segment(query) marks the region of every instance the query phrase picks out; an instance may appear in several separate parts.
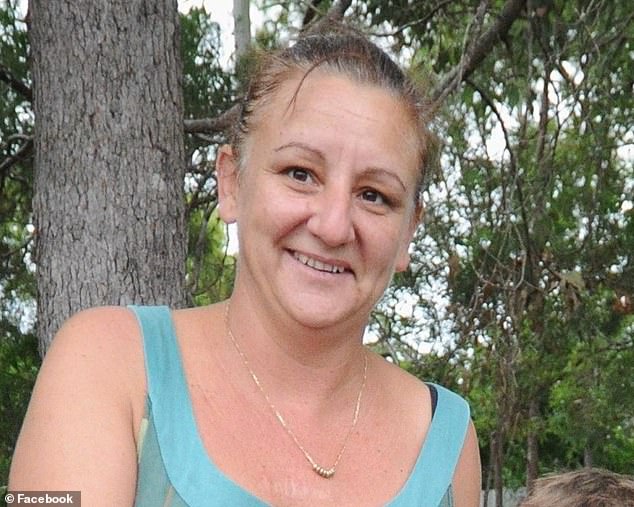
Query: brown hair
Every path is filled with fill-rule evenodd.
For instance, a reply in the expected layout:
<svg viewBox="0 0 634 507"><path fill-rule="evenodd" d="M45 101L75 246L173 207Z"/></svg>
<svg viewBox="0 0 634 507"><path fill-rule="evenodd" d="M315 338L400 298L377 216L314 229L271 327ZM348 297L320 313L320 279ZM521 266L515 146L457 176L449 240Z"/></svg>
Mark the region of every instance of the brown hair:
<svg viewBox="0 0 634 507"><path fill-rule="evenodd" d="M261 56L250 80L248 90L243 102L238 122L234 129L231 142L240 159L248 132L257 120L257 111L270 100L285 81L298 75L302 75L298 89L306 77L317 68L329 73L346 77L359 84L375 86L387 91L403 103L416 127L419 146L419 175L415 194L418 202L420 192L436 151L436 137L429 131L430 111L422 96L398 65L393 62L387 54L364 37L356 33L331 33L303 35L290 47L271 53L267 53Z"/></svg>
<svg viewBox="0 0 634 507"><path fill-rule="evenodd" d="M547 476L537 480L533 494L520 505L523 507L634 507L634 477L623 475L600 469L585 469L576 471Z"/></svg>

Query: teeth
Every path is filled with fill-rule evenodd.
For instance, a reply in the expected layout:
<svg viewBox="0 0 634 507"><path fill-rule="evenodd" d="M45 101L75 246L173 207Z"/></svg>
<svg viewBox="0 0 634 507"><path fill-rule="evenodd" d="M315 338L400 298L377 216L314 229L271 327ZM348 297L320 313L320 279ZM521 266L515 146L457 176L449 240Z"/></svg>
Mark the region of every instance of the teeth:
<svg viewBox="0 0 634 507"><path fill-rule="evenodd" d="M344 271L343 267L327 264L299 253L295 252L294 257L303 264L320 271L323 271L333 273L343 273Z"/></svg>

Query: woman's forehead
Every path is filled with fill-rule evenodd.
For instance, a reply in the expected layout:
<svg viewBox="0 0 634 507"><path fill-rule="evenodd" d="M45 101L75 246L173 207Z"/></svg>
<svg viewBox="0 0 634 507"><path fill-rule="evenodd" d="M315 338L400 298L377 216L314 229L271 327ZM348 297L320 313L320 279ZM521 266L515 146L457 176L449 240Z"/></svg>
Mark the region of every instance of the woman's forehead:
<svg viewBox="0 0 634 507"><path fill-rule="evenodd" d="M362 83L346 74L322 69L316 69L308 74L298 71L289 74L270 95L255 105L253 112L255 123L259 123L259 127L267 128L267 122L271 114L289 116L319 102L338 104L343 110L350 110L354 107L359 115L365 117L381 118L382 114L386 119L398 121L403 131L410 130L413 137L417 137L416 122L407 103L392 90L372 84ZM386 108L382 106L387 103L391 106Z"/></svg>
<svg viewBox="0 0 634 507"><path fill-rule="evenodd" d="M301 80L300 76L285 82L267 104L261 109L246 144L254 148L252 141L256 141L258 153L251 153L256 156L275 152L279 146L308 146L333 160L337 157L354 156L355 162L365 166L388 167L399 167L410 174L406 180L417 179L418 173L419 145L415 127L408 115L406 108L392 94L377 87L360 84L346 77L323 73Z"/></svg>

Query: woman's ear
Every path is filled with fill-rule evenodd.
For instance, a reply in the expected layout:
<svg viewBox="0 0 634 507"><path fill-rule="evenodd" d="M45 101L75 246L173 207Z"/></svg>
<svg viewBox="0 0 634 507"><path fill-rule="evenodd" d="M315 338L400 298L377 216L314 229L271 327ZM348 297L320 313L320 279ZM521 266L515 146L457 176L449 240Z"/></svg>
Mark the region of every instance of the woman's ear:
<svg viewBox="0 0 634 507"><path fill-rule="evenodd" d="M239 183L238 164L233 149L230 145L222 145L218 151L216 161L216 166L218 190L218 210L220 218L227 224L236 222L237 218L237 195Z"/></svg>
<svg viewBox="0 0 634 507"><path fill-rule="evenodd" d="M422 221L424 216L424 206L421 204L417 204L411 216L410 221L399 246L395 266L395 272L403 272L408 268L410 260L409 251L409 246L412 241L418 226Z"/></svg>

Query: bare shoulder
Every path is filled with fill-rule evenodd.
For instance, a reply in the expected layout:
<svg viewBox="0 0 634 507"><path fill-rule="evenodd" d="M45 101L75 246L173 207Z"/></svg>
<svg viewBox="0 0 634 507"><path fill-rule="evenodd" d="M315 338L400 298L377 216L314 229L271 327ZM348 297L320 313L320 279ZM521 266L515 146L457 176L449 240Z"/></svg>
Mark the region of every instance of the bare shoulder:
<svg viewBox="0 0 634 507"><path fill-rule="evenodd" d="M86 504L94 505L131 504L134 492L136 460L135 430L145 387L142 346L136 318L128 309L116 307L103 307L80 312L68 320L58 332L42 364L16 448L10 474L10 488L30 490L81 490Z"/></svg>
<svg viewBox="0 0 634 507"><path fill-rule="evenodd" d="M86 394L102 394L107 398L114 393L119 400L131 399L145 392L145 382L142 343L138 324L134 315L131 311L123 307L108 306L93 308L79 312L66 321L55 336L43 362L38 383L74 378L81 381L87 390Z"/></svg>
<svg viewBox="0 0 634 507"><path fill-rule="evenodd" d="M139 346L139 329L134 315L128 308L113 306L105 306L84 310L74 315L65 322L56 335L47 354L46 358L55 357L61 352L65 354L80 353L90 355L97 352L102 353L112 349L113 353L124 354Z"/></svg>
<svg viewBox="0 0 634 507"><path fill-rule="evenodd" d="M397 365L385 359L378 355L373 354L374 362L378 372L378 375L384 387L384 391L389 394L391 399L398 401L410 407L430 407L430 394L428 386L418 378ZM429 415L431 418L431 413L428 409ZM398 392L398 396L393 395Z"/></svg>

